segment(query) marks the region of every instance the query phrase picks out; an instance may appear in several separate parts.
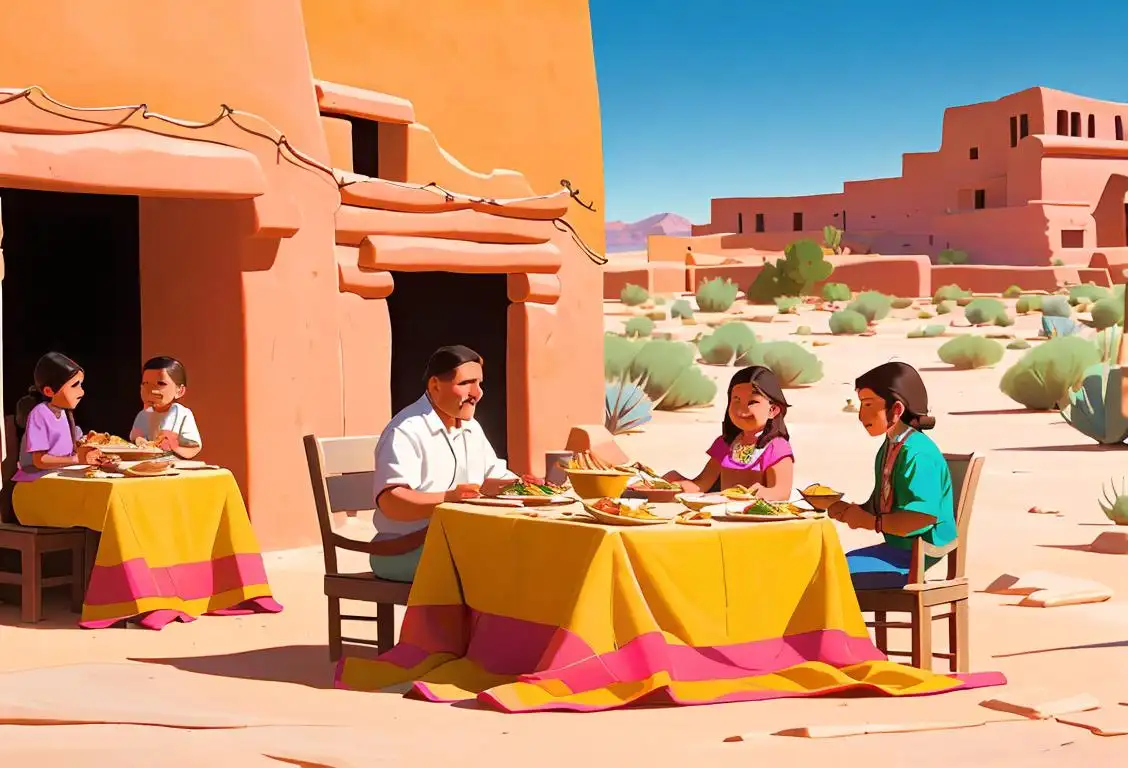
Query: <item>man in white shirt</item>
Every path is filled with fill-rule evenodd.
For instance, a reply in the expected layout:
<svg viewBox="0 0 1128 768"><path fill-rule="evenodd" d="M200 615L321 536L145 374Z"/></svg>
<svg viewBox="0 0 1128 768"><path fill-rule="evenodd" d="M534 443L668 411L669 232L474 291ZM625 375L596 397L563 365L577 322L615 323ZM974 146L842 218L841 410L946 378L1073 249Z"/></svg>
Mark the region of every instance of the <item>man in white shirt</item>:
<svg viewBox="0 0 1128 768"><path fill-rule="evenodd" d="M382 433L375 452L375 511L373 519L377 532L370 550L373 573L382 579L412 582L429 521L436 505L496 493L516 477L494 451L480 425L474 419L476 407L483 395L483 361L480 355L463 345L441 347L430 357L424 377L425 394L395 415Z"/></svg>

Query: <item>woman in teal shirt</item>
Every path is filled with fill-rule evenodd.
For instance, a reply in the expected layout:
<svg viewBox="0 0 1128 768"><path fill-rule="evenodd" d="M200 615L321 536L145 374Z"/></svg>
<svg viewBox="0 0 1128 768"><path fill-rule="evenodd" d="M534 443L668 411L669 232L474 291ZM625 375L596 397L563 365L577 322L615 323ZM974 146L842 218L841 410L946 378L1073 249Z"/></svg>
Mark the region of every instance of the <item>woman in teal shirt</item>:
<svg viewBox="0 0 1128 768"><path fill-rule="evenodd" d="M882 589L903 587L907 582L910 570L913 541L918 537L937 547L944 547L957 537L951 477L947 463L938 447L923 431L935 426L935 419L928 415L927 391L917 371L907 363L891 362L874 368L857 379L855 385L859 399L859 419L870 435L886 437L875 459L875 487L869 500L861 506L840 501L831 506L828 514L854 528L865 528L883 534L884 542L847 553L847 560L855 589ZM936 563L934 558L926 558L926 569Z"/></svg>

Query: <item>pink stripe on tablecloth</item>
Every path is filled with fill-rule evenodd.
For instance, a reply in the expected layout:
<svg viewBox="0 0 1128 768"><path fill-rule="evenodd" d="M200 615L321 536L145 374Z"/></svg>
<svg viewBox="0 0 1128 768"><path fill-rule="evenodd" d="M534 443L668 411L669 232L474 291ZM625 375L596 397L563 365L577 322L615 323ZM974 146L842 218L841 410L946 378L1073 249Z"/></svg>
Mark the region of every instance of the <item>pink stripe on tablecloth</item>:
<svg viewBox="0 0 1128 768"><path fill-rule="evenodd" d="M271 597L260 597L246 600L232 607L206 613L207 616L234 616L267 613L280 613L284 607ZM197 618L181 611L172 609L158 609L140 615L137 626L147 629L160 630L172 622L191 623ZM127 615L114 618L79 622L80 627L86 629L101 629L108 628L124 620L132 618L136 615Z"/></svg>
<svg viewBox="0 0 1128 768"><path fill-rule="evenodd" d="M125 603L151 597L174 597L186 600L203 599L248 586L268 584L262 557L257 553L243 553L209 561L161 567L150 567L143 558L135 558L115 566L94 566L84 603L92 606Z"/></svg>

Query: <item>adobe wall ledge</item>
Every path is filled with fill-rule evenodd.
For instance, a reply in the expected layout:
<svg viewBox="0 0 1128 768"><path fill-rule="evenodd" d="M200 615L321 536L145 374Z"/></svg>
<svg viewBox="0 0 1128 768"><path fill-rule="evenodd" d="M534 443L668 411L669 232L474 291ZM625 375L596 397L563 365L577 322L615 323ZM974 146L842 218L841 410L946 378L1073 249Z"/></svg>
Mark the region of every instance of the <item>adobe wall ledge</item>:
<svg viewBox="0 0 1128 768"><path fill-rule="evenodd" d="M413 104L407 99L346 85L316 79L314 83L320 111L332 114L344 115L381 122L408 124L416 122Z"/></svg>
<svg viewBox="0 0 1128 768"><path fill-rule="evenodd" d="M382 210L343 204L336 213L336 243L358 246L368 235L389 235L427 237L499 244L538 244L548 242L555 231L550 222L497 216L467 208L462 210L440 211L426 213Z"/></svg>
<svg viewBox="0 0 1128 768"><path fill-rule="evenodd" d="M514 303L531 303L553 305L559 301L561 290L561 284L558 275L519 273L508 274L507 285L507 294L510 301Z"/></svg>
<svg viewBox="0 0 1128 768"><path fill-rule="evenodd" d="M556 274L562 265L562 253L553 243L518 245L488 244L435 238L373 235L365 238L359 248L358 266L363 270L422 271L444 271L475 274L490 273L533 273Z"/></svg>

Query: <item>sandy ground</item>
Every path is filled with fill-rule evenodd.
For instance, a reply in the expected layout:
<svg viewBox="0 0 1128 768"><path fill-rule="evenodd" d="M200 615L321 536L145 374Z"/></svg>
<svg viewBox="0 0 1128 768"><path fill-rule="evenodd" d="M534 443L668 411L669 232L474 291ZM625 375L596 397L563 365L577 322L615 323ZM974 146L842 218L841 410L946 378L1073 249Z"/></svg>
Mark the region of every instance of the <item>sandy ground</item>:
<svg viewBox="0 0 1128 768"><path fill-rule="evenodd" d="M318 550L309 549L266 555L271 582L286 611L278 616L204 619L157 633L141 630L79 631L61 602L50 605L48 621L33 627L19 624L17 607L0 605L0 673L0 723L41 718L46 711L60 719L136 725L0 725L0 761L5 765L198 765L223 759L222 765L374 765L514 765L533 760L542 765L678 765L817 764L831 759L843 764L1011 766L1058 765L1079 759L1106 766L1123 756L1128 737L1105 738L1055 722L1014 721L955 731L813 740L766 736L735 744L722 743L724 736L807 725L911 722L992 718L978 703L1007 689L990 689L918 699L836 698L583 714L510 715L406 700L395 694L363 694L331 690ZM939 423L933 435L945 451L986 451L987 461L975 507L970 546L972 668L1006 672L1013 688L1041 688L1049 698L1089 692L1128 723L1128 692L1128 616L1121 596L1128 591L1128 558L1076 550L1110 527L1096 504L1102 483L1125 474L1123 449L1102 450L1088 442L1053 414L1024 412L997 389L1003 368L1023 353L1012 350L996 369L953 372L935 358L940 339L905 339L906 331L921 323L913 309L881 323L875 338L825 336L828 313L810 311L755 326L761 338L826 342L813 350L825 364L825 378L813 387L787 392L793 408L789 415L800 483L824 481L859 499L870 492L874 442L842 407L859 372L895 357L922 369ZM720 398L712 408L658 415L645 431L621 438L628 453L652 465L695 473L720 423ZM1101 604L1044 609L1015 607L1015 599L980 592L997 575L1043 569L1097 580L1117 590L1116 598ZM606 328L621 331L624 308L608 302ZM873 533L842 530L846 548L872 542ZM252 726L235 730L157 728L142 724ZM1036 318L1023 318L1011 332L1034 337ZM708 327L660 326L686 338ZM723 388L733 368L706 367ZM789 335L799 323L812 327L812 337ZM1061 516L1028 514L1031 506L1061 511Z"/></svg>

